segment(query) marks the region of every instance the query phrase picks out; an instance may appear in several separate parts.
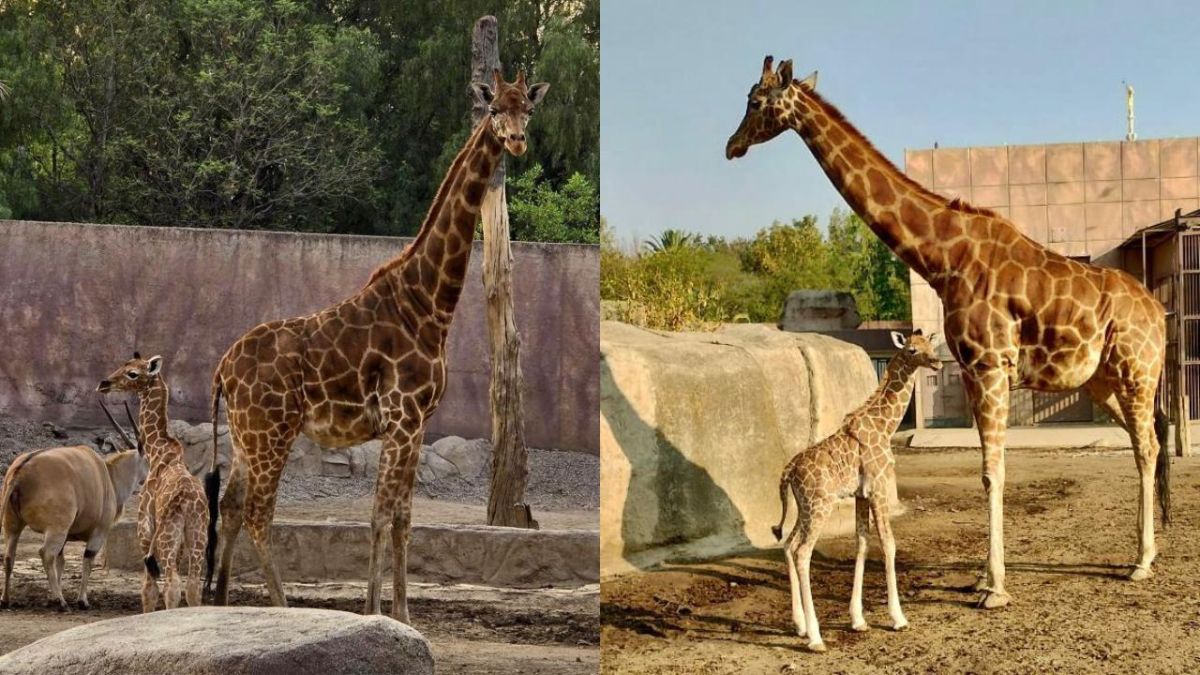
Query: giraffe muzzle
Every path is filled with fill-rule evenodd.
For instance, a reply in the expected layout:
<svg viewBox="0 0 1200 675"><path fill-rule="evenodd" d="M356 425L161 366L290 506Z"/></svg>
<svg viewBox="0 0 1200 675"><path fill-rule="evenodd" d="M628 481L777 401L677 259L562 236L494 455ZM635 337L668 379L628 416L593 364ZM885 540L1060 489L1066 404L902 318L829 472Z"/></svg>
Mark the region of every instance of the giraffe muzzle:
<svg viewBox="0 0 1200 675"><path fill-rule="evenodd" d="M749 147L743 145L737 144L731 139L727 144L725 153L727 160L731 160L745 156Z"/></svg>
<svg viewBox="0 0 1200 675"><path fill-rule="evenodd" d="M101 393L109 393L112 389L112 384L110 380L102 380L97 387L97 391Z"/></svg>

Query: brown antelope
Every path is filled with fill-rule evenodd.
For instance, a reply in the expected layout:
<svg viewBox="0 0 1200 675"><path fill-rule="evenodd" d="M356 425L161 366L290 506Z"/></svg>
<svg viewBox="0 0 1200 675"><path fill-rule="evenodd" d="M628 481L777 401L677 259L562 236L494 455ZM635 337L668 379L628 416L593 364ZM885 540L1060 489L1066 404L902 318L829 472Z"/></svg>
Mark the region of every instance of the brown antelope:
<svg viewBox="0 0 1200 675"><path fill-rule="evenodd" d="M8 607L11 575L20 534L26 526L44 535L41 557L47 575L51 602L57 601L60 612L68 609L61 587L61 577L64 566L64 548L67 541L86 541L77 605L88 610L87 587L93 560L104 544L111 528L121 516L124 503L148 475L148 466L139 443L136 447L118 426L118 431L131 449L103 456L88 446L62 447L29 451L17 457L7 471L0 500L0 519L7 546L4 561L4 586L0 606Z"/></svg>

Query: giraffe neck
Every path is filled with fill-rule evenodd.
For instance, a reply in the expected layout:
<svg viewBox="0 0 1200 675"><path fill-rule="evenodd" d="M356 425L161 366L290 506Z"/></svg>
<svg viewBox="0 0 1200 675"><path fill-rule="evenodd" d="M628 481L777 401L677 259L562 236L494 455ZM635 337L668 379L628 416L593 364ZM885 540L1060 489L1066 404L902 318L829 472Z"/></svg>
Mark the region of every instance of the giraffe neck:
<svg viewBox="0 0 1200 675"><path fill-rule="evenodd" d="M890 437L897 429L912 398L918 367L897 355L889 362L880 385L875 394L865 407L864 413L874 418L883 420L885 434Z"/></svg>
<svg viewBox="0 0 1200 675"><path fill-rule="evenodd" d="M489 117L485 117L477 126L452 163L440 186L417 236L410 246L395 259L376 270L369 283L385 282L406 308L432 317L444 326L448 326L464 284L478 215L489 183L501 159L503 144L494 131Z"/></svg>
<svg viewBox="0 0 1200 675"><path fill-rule="evenodd" d="M161 375L154 375L149 386L138 392L139 402L139 425L143 440L148 456L153 460L156 455L155 450L164 446L166 442L172 440L167 429L169 391Z"/></svg>
<svg viewBox="0 0 1200 675"><path fill-rule="evenodd" d="M855 213L859 215L892 251L927 280L949 270L944 250L934 233L930 216L935 210L948 208L949 203L945 198L930 192L903 174L880 152L834 107L813 91L793 82L784 99L783 117L802 138L832 183Z"/></svg>

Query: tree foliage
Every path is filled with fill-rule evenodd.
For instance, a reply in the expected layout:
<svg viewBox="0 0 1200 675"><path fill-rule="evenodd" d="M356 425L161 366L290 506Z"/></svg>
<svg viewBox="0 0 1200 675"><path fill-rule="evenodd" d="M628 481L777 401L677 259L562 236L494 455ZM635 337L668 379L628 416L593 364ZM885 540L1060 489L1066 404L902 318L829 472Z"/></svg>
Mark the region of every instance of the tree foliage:
<svg viewBox="0 0 1200 675"><path fill-rule="evenodd" d="M11 93L0 109L0 215L38 219L396 234L415 234L446 169L470 130L468 83L472 23L493 9L482 0L329 1L179 0L167 4L141 0L16 0L0 4L0 77ZM515 0L499 15L502 53L510 78L519 66L553 86L530 125L530 153L510 163L513 237L594 242L598 235L599 0Z"/></svg>
<svg viewBox="0 0 1200 675"><path fill-rule="evenodd" d="M834 289L853 293L863 319L909 319L908 270L857 216L835 209L823 232L813 215L787 223L775 223L748 239L702 238L686 231L668 230L640 250L622 251L610 233L602 237L601 292L611 318L667 330L697 329L728 321L777 322L788 294L796 289Z"/></svg>

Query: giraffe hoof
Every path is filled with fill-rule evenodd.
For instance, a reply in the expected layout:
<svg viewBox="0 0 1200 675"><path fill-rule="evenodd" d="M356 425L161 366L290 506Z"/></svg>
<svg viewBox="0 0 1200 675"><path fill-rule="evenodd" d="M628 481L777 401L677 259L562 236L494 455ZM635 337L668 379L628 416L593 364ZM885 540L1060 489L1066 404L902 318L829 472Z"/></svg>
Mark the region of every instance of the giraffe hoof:
<svg viewBox="0 0 1200 675"><path fill-rule="evenodd" d="M893 626L893 631L897 632L906 631L909 629L909 624L906 619L902 619L902 620L895 622Z"/></svg>
<svg viewBox="0 0 1200 675"><path fill-rule="evenodd" d="M77 604L78 608L82 610L90 610L90 604L86 601L80 600Z"/></svg>
<svg viewBox="0 0 1200 675"><path fill-rule="evenodd" d="M1148 579L1153 576L1152 570L1147 567L1138 566L1130 573L1129 578L1132 581L1142 581Z"/></svg>
<svg viewBox="0 0 1200 675"><path fill-rule="evenodd" d="M823 653L827 651L827 647L823 641L821 642L814 642L807 645L808 650L817 653Z"/></svg>
<svg viewBox="0 0 1200 675"><path fill-rule="evenodd" d="M855 632L866 632L870 630L870 625L864 621L859 623L851 625L851 630Z"/></svg>
<svg viewBox="0 0 1200 675"><path fill-rule="evenodd" d="M1010 601L1010 597L1007 593L985 590L980 597L976 604L976 608L983 609L997 609L1008 605Z"/></svg>

